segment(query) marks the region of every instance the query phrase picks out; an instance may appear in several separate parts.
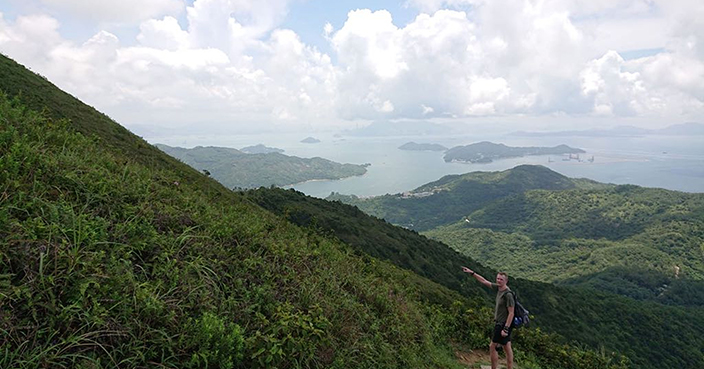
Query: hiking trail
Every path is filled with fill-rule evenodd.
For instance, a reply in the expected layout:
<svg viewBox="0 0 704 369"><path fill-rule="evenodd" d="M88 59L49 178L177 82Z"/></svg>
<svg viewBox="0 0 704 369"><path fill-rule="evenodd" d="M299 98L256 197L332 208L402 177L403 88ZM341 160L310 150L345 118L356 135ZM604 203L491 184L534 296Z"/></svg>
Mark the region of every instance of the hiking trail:
<svg viewBox="0 0 704 369"><path fill-rule="evenodd" d="M463 351L456 348L455 354L459 362L468 368L477 369L491 369L491 361L489 352L486 350L477 350ZM505 356L500 354L498 369L506 369ZM518 369L518 367L514 361L513 369Z"/></svg>

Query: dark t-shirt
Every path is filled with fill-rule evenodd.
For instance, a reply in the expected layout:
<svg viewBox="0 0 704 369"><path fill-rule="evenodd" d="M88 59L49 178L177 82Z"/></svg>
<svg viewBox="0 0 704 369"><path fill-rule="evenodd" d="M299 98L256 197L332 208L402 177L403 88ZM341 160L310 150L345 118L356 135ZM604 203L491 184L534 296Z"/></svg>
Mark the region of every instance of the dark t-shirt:
<svg viewBox="0 0 704 369"><path fill-rule="evenodd" d="M507 287L504 291L497 291L495 310L495 321L504 325L508 318L508 307L516 306L515 305L514 295L511 293L507 293L511 290ZM492 288L498 288L498 285L496 283L492 283Z"/></svg>

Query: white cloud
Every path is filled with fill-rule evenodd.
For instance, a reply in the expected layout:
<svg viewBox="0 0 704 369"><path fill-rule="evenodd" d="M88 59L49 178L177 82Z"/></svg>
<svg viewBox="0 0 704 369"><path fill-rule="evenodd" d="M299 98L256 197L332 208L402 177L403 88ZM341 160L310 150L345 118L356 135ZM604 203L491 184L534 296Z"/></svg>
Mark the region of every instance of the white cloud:
<svg viewBox="0 0 704 369"><path fill-rule="evenodd" d="M69 12L75 16L97 22L108 22L133 23L153 17L169 14L177 14L184 8L184 4L183 0L126 0L108 1L86 0L39 0L42 2L54 8Z"/></svg>
<svg viewBox="0 0 704 369"><path fill-rule="evenodd" d="M441 10L431 15L421 14L404 28L394 27L389 12L362 10L351 12L345 25L331 37L342 70L339 89L339 111L345 118L375 118L481 115L548 111L558 109L565 91L555 91L555 87L578 91L579 82L576 76L585 59L578 50L583 36L571 23L566 13L552 13L530 6L511 8L491 3L482 8L482 12L471 19L466 12ZM379 101L393 102L394 110L388 111L378 108ZM433 106L433 112L426 111L423 106Z"/></svg>
<svg viewBox="0 0 704 369"><path fill-rule="evenodd" d="M381 79L393 78L403 71L409 68L401 58L402 46L399 42L400 33L392 21L391 14L384 10L373 12L367 9L363 9L350 12L347 20L341 30L337 31L332 40L341 61L349 66L355 72L362 69L368 70Z"/></svg>
<svg viewBox="0 0 704 369"><path fill-rule="evenodd" d="M614 115L626 116L635 115L644 111L647 97L641 76L638 72L629 72L625 70L625 62L616 51L609 51L602 57L589 63L587 67L581 74L583 95L593 99L594 111L597 115Z"/></svg>
<svg viewBox="0 0 704 369"><path fill-rule="evenodd" d="M187 32L182 30L176 19L167 15L161 20L152 19L144 22L140 25L140 33L136 38L143 46L157 48L161 48L171 50L186 48L189 44L189 36Z"/></svg>
<svg viewBox="0 0 704 369"><path fill-rule="evenodd" d="M581 73L582 83L582 93L593 101L593 112L598 115L621 116L651 116L664 118L676 116L693 117L704 109L704 63L700 60L689 59L669 52L638 60L624 61L615 51L610 51L600 58L592 61Z"/></svg>
<svg viewBox="0 0 704 369"><path fill-rule="evenodd" d="M102 31L77 42L61 37L59 19L46 15L23 15L7 21L0 15L0 50L124 123L193 124L228 126L239 124L275 126L327 124L345 119L429 119L480 116L642 116L667 117L672 121L693 119L704 113L704 21L704 6L694 0L664 1L491 0L410 1L406 4L426 10L401 28L393 23L391 12L360 9L348 13L347 21L337 30L330 23L314 25L330 43L330 56L303 42L294 30L280 29L292 0L195 0L179 23L175 15L185 7L181 1L162 0L126 11L125 3L137 7L133 1L106 5L116 19L142 19L136 32L136 44L122 33ZM663 53L625 61L618 52L640 48L663 48ZM84 2L43 0L66 10ZM92 9L92 2L82 11L104 21L110 17Z"/></svg>
<svg viewBox="0 0 704 369"><path fill-rule="evenodd" d="M58 47L61 47L66 41L62 39L58 32L59 22L54 18L44 15L28 15L17 17L13 23L6 22L0 16L0 43L3 53L12 57L21 63L31 66L39 66L46 62L50 57L49 52ZM36 71L44 72L40 68Z"/></svg>
<svg viewBox="0 0 704 369"><path fill-rule="evenodd" d="M270 31L279 25L286 15L290 0L196 0L193 5L187 8L188 30L192 44L201 47L211 47L218 48L229 53L239 53L247 48L257 44Z"/></svg>

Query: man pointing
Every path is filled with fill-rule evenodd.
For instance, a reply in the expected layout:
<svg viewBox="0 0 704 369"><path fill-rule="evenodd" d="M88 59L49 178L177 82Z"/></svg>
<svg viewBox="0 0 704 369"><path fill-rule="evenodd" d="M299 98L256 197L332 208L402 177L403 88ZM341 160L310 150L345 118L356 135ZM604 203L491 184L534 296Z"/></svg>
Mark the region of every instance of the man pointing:
<svg viewBox="0 0 704 369"><path fill-rule="evenodd" d="M499 272L496 277L496 283L490 282L480 275L466 267L462 267L462 271L469 274L482 284L490 288L498 288L497 292L494 319L495 324L490 347L491 365L492 369L496 369L498 364L498 356L497 347L503 346L506 354L507 364L507 369L512 369L513 365L513 354L510 340L513 326L512 325L514 314L515 301L513 293L509 293L510 289L507 285L508 279L507 273Z"/></svg>

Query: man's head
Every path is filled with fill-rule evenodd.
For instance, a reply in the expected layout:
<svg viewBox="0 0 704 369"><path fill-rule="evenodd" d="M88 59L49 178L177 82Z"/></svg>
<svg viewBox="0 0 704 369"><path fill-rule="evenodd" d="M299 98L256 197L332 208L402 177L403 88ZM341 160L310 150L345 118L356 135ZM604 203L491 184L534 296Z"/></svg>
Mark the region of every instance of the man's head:
<svg viewBox="0 0 704 369"><path fill-rule="evenodd" d="M506 273L504 272L499 272L496 277L496 283L500 286L498 287L502 287L506 285L508 281L508 277Z"/></svg>

